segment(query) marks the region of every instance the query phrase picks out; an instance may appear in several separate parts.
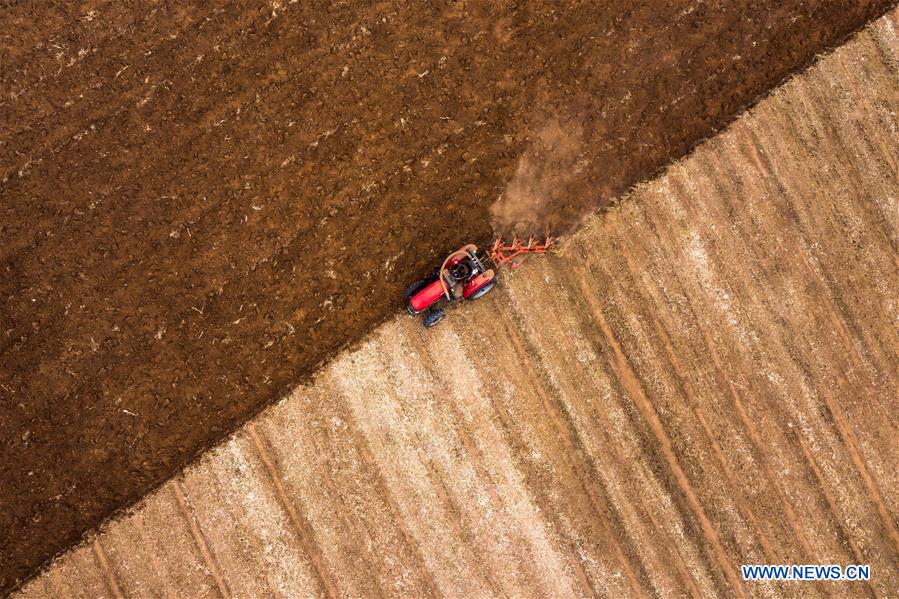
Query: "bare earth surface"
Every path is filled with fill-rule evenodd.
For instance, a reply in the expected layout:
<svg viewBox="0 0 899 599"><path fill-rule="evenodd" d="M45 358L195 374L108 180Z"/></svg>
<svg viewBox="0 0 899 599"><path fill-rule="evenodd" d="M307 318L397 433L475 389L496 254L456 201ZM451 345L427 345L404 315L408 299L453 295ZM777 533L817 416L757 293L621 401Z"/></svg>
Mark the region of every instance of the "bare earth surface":
<svg viewBox="0 0 899 599"><path fill-rule="evenodd" d="M283 396L327 358L397 310L402 289L449 248L490 236L489 209L549 120L575 133L577 175L553 196L552 225L560 230L682 154L795 70L892 5L891 0L791 0L540 2L437 2L228 1L190 3L155 0L58 2L0 3L0 473L0 590L6 589L121 507L131 504L264 406Z"/></svg>
<svg viewBox="0 0 899 599"><path fill-rule="evenodd" d="M895 11L774 94L718 136L568 239L559 256L536 259L502 280L496 292L460 310L429 333L407 316L390 321L261 416L29 583L19 596L307 596L611 596L890 596L899 588L899 424L899 273L899 22ZM740 563L871 563L869 583L742 583Z"/></svg>

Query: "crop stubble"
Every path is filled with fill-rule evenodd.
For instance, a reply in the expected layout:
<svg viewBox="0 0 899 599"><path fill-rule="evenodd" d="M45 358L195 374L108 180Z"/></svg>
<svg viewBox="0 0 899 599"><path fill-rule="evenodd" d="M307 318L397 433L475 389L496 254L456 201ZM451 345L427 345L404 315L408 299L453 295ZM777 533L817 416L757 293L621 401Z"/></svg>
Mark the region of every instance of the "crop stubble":
<svg viewBox="0 0 899 599"><path fill-rule="evenodd" d="M899 41L894 11L801 77L797 77L690 156L635 192L566 242L561 256L542 258L505 277L498 290L427 333L407 317L390 320L353 351L343 353L321 373L143 501L132 514L115 521L29 584L21 597L73 594L158 594L170 589L198 596L220 594L559 595L783 595L797 588L774 583L745 585L737 579L740 563L871 563L870 583L819 583L802 587L811 594L886 595L899 586L897 439L899 277L897 273L899 161Z"/></svg>

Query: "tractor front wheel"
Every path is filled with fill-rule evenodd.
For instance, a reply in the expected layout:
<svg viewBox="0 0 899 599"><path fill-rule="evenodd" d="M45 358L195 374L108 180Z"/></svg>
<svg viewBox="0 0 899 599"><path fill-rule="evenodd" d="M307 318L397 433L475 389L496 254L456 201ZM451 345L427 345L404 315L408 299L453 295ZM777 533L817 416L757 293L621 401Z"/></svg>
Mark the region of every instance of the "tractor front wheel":
<svg viewBox="0 0 899 599"><path fill-rule="evenodd" d="M440 322L446 315L445 311L441 309L431 311L423 320L424 328L430 328L434 326Z"/></svg>
<svg viewBox="0 0 899 599"><path fill-rule="evenodd" d="M411 298L428 285L427 281L422 280L414 283L407 287L404 294L405 301L408 303Z"/></svg>

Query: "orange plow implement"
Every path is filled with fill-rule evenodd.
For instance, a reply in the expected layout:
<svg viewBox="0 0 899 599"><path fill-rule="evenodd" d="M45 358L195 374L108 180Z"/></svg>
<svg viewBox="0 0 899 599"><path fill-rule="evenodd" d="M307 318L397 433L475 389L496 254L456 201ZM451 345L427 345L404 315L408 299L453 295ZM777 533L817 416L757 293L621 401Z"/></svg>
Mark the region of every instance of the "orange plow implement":
<svg viewBox="0 0 899 599"><path fill-rule="evenodd" d="M558 240L558 237L549 236L541 243L532 237L526 243L518 237L514 237L510 245L504 244L501 239L497 239L493 245L488 251L488 256L497 268L508 265L512 268L518 267L520 261L515 260L525 254L538 254L547 253Z"/></svg>

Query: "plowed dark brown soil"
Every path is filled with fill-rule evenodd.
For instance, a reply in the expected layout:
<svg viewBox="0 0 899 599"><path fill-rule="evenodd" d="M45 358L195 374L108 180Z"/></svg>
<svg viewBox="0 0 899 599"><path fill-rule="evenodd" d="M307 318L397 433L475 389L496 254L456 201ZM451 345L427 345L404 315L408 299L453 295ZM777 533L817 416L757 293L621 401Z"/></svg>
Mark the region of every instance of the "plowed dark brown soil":
<svg viewBox="0 0 899 599"><path fill-rule="evenodd" d="M387 2L360 4L313 2L126 3L96 0L82 3L6 3L0 10L0 350L0 593L107 516L132 502L261 407L280 396L330 355L397 308L400 289L449 247L490 236L488 208L505 187L529 141L551 119L580 132L579 176L565 183L575 201L554 207L554 226L564 228L711 134L778 81L889 7L886 0L819 2L738 0L721 6L683 1L519 4Z"/></svg>

